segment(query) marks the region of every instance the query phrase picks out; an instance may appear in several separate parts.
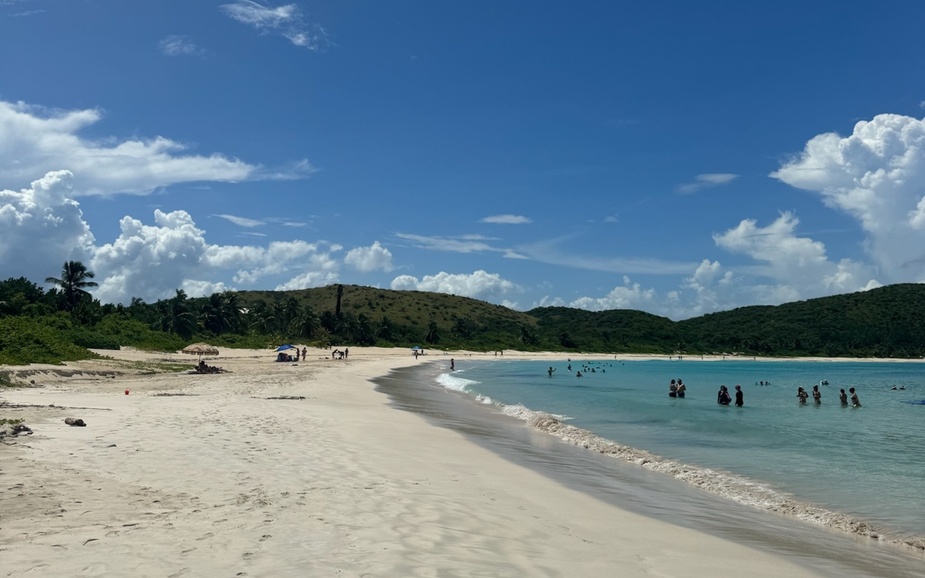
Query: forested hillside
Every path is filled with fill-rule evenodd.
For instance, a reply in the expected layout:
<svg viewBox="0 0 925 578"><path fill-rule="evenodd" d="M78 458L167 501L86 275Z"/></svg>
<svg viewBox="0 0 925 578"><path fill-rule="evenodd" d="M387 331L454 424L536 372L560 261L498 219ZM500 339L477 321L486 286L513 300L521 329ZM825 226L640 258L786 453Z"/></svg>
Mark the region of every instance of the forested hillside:
<svg viewBox="0 0 925 578"><path fill-rule="evenodd" d="M68 262L59 277L45 280L55 286L50 291L23 277L0 281L0 363L50 362L90 356L88 349L112 349L124 345L174 352L192 341L207 341L215 345L266 348L289 342L321 347L367 345L483 350L516 349L618 353L707 354L718 353L775 356L849 356L913 358L925 356L925 284L905 284L775 306L745 307L677 322L644 312L630 310L590 311L560 307L550 307L521 312L473 299L443 294L342 285L283 292L250 291L213 294L207 298L190 298L180 289L170 298L148 303L136 298L128 305L101 304L91 296L92 274L79 263Z"/></svg>

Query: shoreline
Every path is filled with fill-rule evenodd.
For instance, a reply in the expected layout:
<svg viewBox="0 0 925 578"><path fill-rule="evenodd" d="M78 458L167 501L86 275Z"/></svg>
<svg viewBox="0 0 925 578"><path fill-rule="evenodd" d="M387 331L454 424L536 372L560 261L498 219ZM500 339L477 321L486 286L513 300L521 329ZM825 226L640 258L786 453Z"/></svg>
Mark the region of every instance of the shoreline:
<svg viewBox="0 0 925 578"><path fill-rule="evenodd" d="M51 377L40 372L32 377L42 387L0 390L3 400L36 406L0 416L31 415L34 436L18 438L12 447L0 446L3 479L9 489L0 496L0 549L11 576L74 574L106 576L240 573L281 576L324 575L368 576L483 575L612 576L617 568L626 576L820 575L791 561L732 541L630 512L564 486L536 472L510 462L461 435L394 408L370 381L397 368L419 365L465 352L413 359L405 349L353 348L347 362L311 358L299 364L275 363L266 351L229 350L207 362L229 369L230 373L207 375L173 374ZM130 351L112 352L128 362L156 362L166 355ZM86 419L86 429L63 425L65 413ZM563 358L556 352L540 359ZM61 406L97 409L63 410Z"/></svg>

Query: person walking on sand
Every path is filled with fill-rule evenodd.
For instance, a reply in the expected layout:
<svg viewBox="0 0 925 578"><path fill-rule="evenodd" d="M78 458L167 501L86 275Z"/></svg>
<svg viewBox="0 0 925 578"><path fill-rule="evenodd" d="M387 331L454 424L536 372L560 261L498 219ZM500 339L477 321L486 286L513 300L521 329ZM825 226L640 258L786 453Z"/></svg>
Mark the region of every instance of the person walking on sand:
<svg viewBox="0 0 925 578"><path fill-rule="evenodd" d="M852 406L857 408L861 407L856 391L855 393L855 388L851 387L849 391L851 395L851 404Z"/></svg>
<svg viewBox="0 0 925 578"><path fill-rule="evenodd" d="M839 399L842 406L847 406L848 404L848 396L844 389L840 389Z"/></svg>
<svg viewBox="0 0 925 578"><path fill-rule="evenodd" d="M455 365L454 360L455 359L451 358L450 363L450 367L451 371L455 371Z"/></svg>
<svg viewBox="0 0 925 578"><path fill-rule="evenodd" d="M818 385L814 385L812 395L813 395L814 403L818 405L821 404L821 393L819 389Z"/></svg>
<svg viewBox="0 0 925 578"><path fill-rule="evenodd" d="M735 396L735 406L739 407L743 407L744 403L744 398L742 390L740 385L736 385L735 388L736 391Z"/></svg>

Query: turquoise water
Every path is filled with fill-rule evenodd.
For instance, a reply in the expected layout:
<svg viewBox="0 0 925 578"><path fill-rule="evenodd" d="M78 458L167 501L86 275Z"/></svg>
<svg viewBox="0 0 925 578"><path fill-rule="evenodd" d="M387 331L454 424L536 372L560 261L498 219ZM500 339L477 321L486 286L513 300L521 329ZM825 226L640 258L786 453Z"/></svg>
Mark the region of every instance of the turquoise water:
<svg viewBox="0 0 925 578"><path fill-rule="evenodd" d="M538 411L550 414L586 433L644 450L685 465L683 476L717 494L768 509L786 499L787 509L824 525L840 526L836 513L871 524L879 534L895 540L925 537L925 501L918 496L925 481L925 404L925 363L658 360L654 361L573 360L571 373L564 358L556 363L499 360L482 362L459 360L455 372L445 372L436 379L442 386L464 392L524 420L535 420ZM718 385L743 385L745 407L716 405ZM822 404L798 405L796 387L810 389L821 382ZM862 408L842 407L837 399L840 388L856 387ZM680 377L688 387L685 399L668 398L668 381ZM573 373L587 365L580 379ZM551 364L556 370L551 377L546 372Z"/></svg>

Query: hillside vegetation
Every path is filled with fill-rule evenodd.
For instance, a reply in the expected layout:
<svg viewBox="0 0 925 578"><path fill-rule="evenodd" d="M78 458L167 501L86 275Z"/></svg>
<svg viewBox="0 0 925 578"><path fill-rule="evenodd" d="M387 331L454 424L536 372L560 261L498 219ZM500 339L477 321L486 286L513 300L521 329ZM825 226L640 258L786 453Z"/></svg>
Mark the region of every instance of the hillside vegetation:
<svg viewBox="0 0 925 578"><path fill-rule="evenodd" d="M835 356L920 358L925 356L925 284L905 284L775 306L745 307L677 322L641 311L615 310L596 312L560 307L547 307L521 312L477 300L444 294L342 285L283 292L256 291L226 292L203 298L188 298L181 289L171 298L148 304L137 298L128 305L101 304L80 288L64 286L66 279L52 279L63 287L47 291L23 278L0 281L0 365L59 361L92 356L88 349L112 349L125 346L174 351L193 341L207 341L217 346L268 348L289 342L319 347L367 345L483 350L515 349L613 353L712 354L717 353L772 356ZM64 273L93 275L72 262Z"/></svg>

